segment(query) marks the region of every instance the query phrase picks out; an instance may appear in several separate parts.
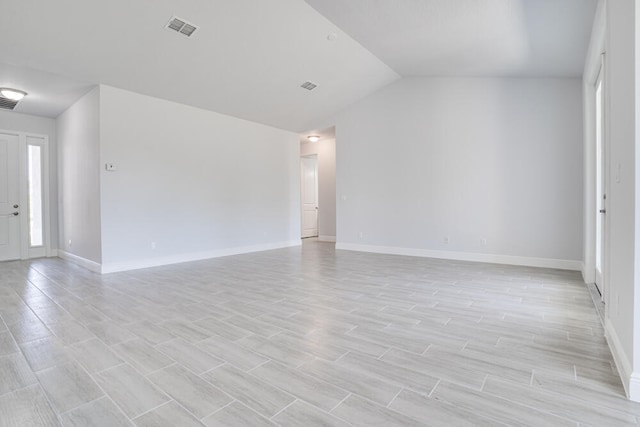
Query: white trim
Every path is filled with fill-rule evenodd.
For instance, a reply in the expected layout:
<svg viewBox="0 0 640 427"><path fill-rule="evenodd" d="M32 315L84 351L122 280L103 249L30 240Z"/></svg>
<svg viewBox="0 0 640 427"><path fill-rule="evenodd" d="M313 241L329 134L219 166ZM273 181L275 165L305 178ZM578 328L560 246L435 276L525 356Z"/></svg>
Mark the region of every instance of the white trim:
<svg viewBox="0 0 640 427"><path fill-rule="evenodd" d="M637 394L640 392L640 378L637 373L633 373L630 361L623 349L619 338L614 328L612 327L610 322L605 322L605 336L613 357L615 365L622 382L625 392L630 399L638 401L640 400L640 395ZM636 393L635 399L632 398L631 391Z"/></svg>
<svg viewBox="0 0 640 427"><path fill-rule="evenodd" d="M51 204L50 187L50 149L48 136L45 136L43 150L44 148L44 166L42 172L44 176L43 186L44 188L44 196L43 205L44 209L43 213L44 217L44 243L46 255L50 257L52 252L52 236L51 231L52 227L51 218L51 212L50 208Z"/></svg>
<svg viewBox="0 0 640 427"><path fill-rule="evenodd" d="M146 268L175 264L227 256L284 248L288 247L301 246L301 240L286 241L232 248L173 255L163 257L151 258L120 262L102 264L100 272L104 274Z"/></svg>
<svg viewBox="0 0 640 427"><path fill-rule="evenodd" d="M18 132L19 142L19 186L20 226L20 236L21 258L22 260L29 259L29 227L28 220L29 216L28 193L28 180L27 157L27 135L23 132Z"/></svg>
<svg viewBox="0 0 640 427"><path fill-rule="evenodd" d="M628 395L629 399L636 402L640 402L640 372L633 372L630 378L629 391Z"/></svg>
<svg viewBox="0 0 640 427"><path fill-rule="evenodd" d="M63 259L77 264L89 270L97 273L101 273L102 266L98 263L81 257L59 249L57 251L57 256Z"/></svg>
<svg viewBox="0 0 640 427"><path fill-rule="evenodd" d="M583 281L586 283L584 284L590 283L594 283L592 282L587 281L587 276L584 262L581 262L580 271L583 278Z"/></svg>
<svg viewBox="0 0 640 427"><path fill-rule="evenodd" d="M336 236L320 235L318 235L317 239L318 241L327 242L336 242Z"/></svg>
<svg viewBox="0 0 640 427"><path fill-rule="evenodd" d="M46 257L47 256L47 252L45 247L44 246L41 246L37 247L32 247L28 248L28 257L29 259Z"/></svg>
<svg viewBox="0 0 640 427"><path fill-rule="evenodd" d="M569 260L502 255L482 253L473 253L431 250L426 249L391 247L342 243L337 243L335 249L386 254L432 258L454 260L501 264L559 269L580 271L582 265L581 261L575 260Z"/></svg>

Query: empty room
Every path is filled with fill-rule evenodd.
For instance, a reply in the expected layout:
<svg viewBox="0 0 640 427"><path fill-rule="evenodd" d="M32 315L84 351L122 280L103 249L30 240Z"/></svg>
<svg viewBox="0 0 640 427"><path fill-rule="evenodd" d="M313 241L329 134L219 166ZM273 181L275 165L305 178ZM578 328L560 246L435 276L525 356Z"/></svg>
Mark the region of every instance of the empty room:
<svg viewBox="0 0 640 427"><path fill-rule="evenodd" d="M633 0L111 0L0 0L0 426L628 426L640 426L640 59L640 4Z"/></svg>

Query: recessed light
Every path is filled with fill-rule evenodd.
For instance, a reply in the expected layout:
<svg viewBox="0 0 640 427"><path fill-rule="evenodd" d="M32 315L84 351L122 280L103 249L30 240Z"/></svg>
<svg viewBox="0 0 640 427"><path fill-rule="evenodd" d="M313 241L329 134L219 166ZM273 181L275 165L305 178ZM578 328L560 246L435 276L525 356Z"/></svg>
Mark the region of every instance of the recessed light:
<svg viewBox="0 0 640 427"><path fill-rule="evenodd" d="M23 91L15 89L7 88L0 88L0 95L5 98L15 101L19 101L27 95L27 93Z"/></svg>
<svg viewBox="0 0 640 427"><path fill-rule="evenodd" d="M316 135L312 135L307 137L310 142L318 142L320 139L320 137Z"/></svg>

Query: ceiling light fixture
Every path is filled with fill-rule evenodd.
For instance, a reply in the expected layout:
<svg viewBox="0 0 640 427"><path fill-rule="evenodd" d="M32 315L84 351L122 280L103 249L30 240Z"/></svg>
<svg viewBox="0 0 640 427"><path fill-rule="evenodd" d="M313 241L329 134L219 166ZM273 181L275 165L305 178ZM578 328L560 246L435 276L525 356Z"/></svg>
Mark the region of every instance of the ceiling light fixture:
<svg viewBox="0 0 640 427"><path fill-rule="evenodd" d="M320 139L320 137L316 135L312 135L307 137L310 142L318 142Z"/></svg>
<svg viewBox="0 0 640 427"><path fill-rule="evenodd" d="M5 98L15 101L19 101L27 95L27 93L23 91L15 89L7 88L0 88L0 95Z"/></svg>

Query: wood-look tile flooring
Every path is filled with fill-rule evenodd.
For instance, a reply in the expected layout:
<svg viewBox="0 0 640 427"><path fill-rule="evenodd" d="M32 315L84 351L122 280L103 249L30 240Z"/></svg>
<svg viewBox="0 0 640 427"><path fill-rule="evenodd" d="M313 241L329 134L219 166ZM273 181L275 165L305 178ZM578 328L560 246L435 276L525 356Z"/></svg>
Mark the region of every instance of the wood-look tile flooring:
<svg viewBox="0 0 640 427"><path fill-rule="evenodd" d="M299 247L102 276L57 259L0 263L0 426L97 426L257 426L434 425L637 426L640 415L640 405L626 401L587 288L576 272L504 266L338 251L330 244L308 241Z"/></svg>

